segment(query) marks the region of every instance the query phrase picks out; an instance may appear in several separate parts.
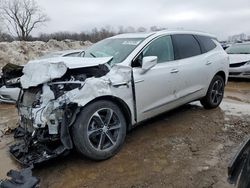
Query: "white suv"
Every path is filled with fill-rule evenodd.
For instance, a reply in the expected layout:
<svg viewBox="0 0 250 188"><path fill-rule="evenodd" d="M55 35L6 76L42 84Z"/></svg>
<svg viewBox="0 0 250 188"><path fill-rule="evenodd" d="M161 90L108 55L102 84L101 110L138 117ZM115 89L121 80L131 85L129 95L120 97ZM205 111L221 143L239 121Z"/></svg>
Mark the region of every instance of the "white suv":
<svg viewBox="0 0 250 188"><path fill-rule="evenodd" d="M24 163L36 163L50 159L69 151L73 146L84 156L96 160L103 160L109 158L117 153L123 144L127 131L145 120L189 102L199 100L205 108L210 109L219 106L223 98L224 88L228 78L229 60L228 56L214 36L205 33L184 31L161 31L147 34L124 34L106 39L95 44L85 51L84 57L67 57L44 59L29 62L23 69L24 74L21 78L22 92L19 99L18 108L20 119L20 129L25 128L24 134L30 139L29 145L19 144L12 146L10 151L18 160ZM22 147L29 148L23 151Z"/></svg>

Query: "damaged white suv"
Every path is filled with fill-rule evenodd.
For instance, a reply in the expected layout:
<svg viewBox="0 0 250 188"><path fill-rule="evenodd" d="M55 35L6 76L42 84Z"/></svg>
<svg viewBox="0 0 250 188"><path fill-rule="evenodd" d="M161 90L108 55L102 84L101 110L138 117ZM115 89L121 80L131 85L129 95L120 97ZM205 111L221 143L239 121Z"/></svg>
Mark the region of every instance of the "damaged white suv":
<svg viewBox="0 0 250 188"><path fill-rule="evenodd" d="M103 160L109 158L117 153L123 144L127 131L142 121L192 101L200 100L203 106L208 109L217 107L223 99L224 87L227 82L229 65L228 56L214 36L199 32L177 31L161 31L156 33L138 34L124 34L106 39L95 44L85 51L84 57L68 57L54 58L31 61L24 67L22 76L20 80L22 91L17 105L18 109L20 126L16 133L16 137L24 136L25 142L11 146L10 151L19 161L25 164L32 164L42 162L66 153L74 147L84 156L96 160Z"/></svg>

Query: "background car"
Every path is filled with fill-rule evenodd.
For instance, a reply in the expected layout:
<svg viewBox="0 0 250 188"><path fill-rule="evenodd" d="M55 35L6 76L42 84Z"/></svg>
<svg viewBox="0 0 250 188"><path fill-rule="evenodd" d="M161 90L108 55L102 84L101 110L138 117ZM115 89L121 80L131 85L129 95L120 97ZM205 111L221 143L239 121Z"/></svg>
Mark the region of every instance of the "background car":
<svg viewBox="0 0 250 188"><path fill-rule="evenodd" d="M20 91L20 89L18 88L7 88L6 86L2 86L0 89L0 102L5 103L15 103L17 101Z"/></svg>
<svg viewBox="0 0 250 188"><path fill-rule="evenodd" d="M4 81L1 81L0 88L0 102L5 103L14 103L17 101L20 91L21 90L17 87L10 87L12 86L6 87L5 84L2 82ZM40 57L39 59L53 58L56 57L79 57L84 56L84 51L83 49L79 49L77 50L69 50L52 52ZM1 79L1 74L0 77Z"/></svg>
<svg viewBox="0 0 250 188"><path fill-rule="evenodd" d="M250 42L247 42L243 43L238 43L234 44L228 48L227 47L226 51L229 55L230 60L229 77L242 78L250 78Z"/></svg>
<svg viewBox="0 0 250 188"><path fill-rule="evenodd" d="M84 50L82 49L78 49L76 50L71 50L57 51L48 53L43 56L42 56L37 59L43 59L57 57L80 57L84 56Z"/></svg>

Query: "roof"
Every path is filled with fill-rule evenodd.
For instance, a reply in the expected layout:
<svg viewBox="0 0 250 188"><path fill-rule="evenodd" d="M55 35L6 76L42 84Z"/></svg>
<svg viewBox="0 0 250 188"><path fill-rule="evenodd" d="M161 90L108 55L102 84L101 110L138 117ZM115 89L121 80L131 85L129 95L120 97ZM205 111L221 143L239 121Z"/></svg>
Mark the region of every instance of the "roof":
<svg viewBox="0 0 250 188"><path fill-rule="evenodd" d="M146 38L154 34L155 33L152 32L148 33L129 33L121 34L111 37L112 38Z"/></svg>
<svg viewBox="0 0 250 188"><path fill-rule="evenodd" d="M216 38L217 37L213 35L205 32L197 31L181 30L164 30L160 31L153 32L141 33L129 33L117 35L113 37L110 38L146 38L150 36L157 36L165 34L190 34L199 35L208 36L214 38Z"/></svg>

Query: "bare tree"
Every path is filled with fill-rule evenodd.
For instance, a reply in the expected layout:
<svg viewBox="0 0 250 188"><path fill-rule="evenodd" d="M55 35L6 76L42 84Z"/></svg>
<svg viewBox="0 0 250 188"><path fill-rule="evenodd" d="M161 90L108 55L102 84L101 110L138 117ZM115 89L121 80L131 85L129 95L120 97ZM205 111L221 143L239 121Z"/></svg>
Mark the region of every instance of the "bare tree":
<svg viewBox="0 0 250 188"><path fill-rule="evenodd" d="M43 13L43 12L35 1L36 0L2 0L0 8L1 12L2 19L6 25L10 33L13 34L17 35L18 39L21 40L28 40L32 31L40 25L48 21L49 19L45 13Z"/></svg>

